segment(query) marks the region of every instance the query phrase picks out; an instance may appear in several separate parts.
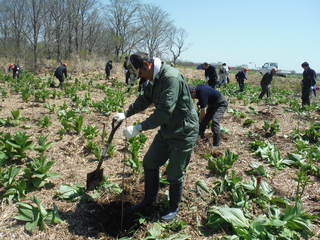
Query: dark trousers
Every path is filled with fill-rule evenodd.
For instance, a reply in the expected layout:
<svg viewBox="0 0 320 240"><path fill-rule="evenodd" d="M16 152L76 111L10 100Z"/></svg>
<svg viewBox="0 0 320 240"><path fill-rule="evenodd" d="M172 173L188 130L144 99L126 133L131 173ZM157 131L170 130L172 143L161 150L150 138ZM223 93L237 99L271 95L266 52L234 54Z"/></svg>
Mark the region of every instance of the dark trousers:
<svg viewBox="0 0 320 240"><path fill-rule="evenodd" d="M125 75L125 83L128 84L128 81L130 77L130 73L128 70Z"/></svg>
<svg viewBox="0 0 320 240"><path fill-rule="evenodd" d="M213 88L215 88L217 84L217 80L213 79L209 79L208 81L208 85Z"/></svg>
<svg viewBox="0 0 320 240"><path fill-rule="evenodd" d="M262 88L261 92L259 96L259 97L261 100L266 93L268 98L271 97L270 88L271 87L267 87L270 85L261 84L261 88Z"/></svg>
<svg viewBox="0 0 320 240"><path fill-rule="evenodd" d="M220 121L224 114L228 106L228 103L226 99L222 94L221 96L217 102L213 104L208 105L206 112L206 114L202 120L201 121L199 130L199 134L200 134L204 133L206 128L210 121L211 120L212 120L212 124L211 129L215 136L220 136Z"/></svg>
<svg viewBox="0 0 320 240"><path fill-rule="evenodd" d="M63 75L56 75L56 78L60 81L58 82L63 83L64 82L64 78Z"/></svg>
<svg viewBox="0 0 320 240"><path fill-rule="evenodd" d="M303 87L302 89L302 93L301 100L302 98L302 103L303 107L305 105L310 105L310 87Z"/></svg>
<svg viewBox="0 0 320 240"><path fill-rule="evenodd" d="M110 76L110 70L105 70L106 74L106 77L109 78Z"/></svg>
<svg viewBox="0 0 320 240"><path fill-rule="evenodd" d="M243 92L244 90L244 83L245 79L240 79L239 78L238 83L240 90L240 92Z"/></svg>

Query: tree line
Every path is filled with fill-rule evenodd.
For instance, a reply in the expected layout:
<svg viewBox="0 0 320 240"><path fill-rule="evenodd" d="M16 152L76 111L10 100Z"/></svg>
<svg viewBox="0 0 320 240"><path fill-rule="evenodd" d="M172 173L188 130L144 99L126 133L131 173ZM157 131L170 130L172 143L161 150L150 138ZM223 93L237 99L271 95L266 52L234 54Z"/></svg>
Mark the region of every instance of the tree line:
<svg viewBox="0 0 320 240"><path fill-rule="evenodd" d="M120 61L124 56L138 50L144 51L152 57L158 56L176 62L182 52L191 47L186 42L187 34L186 30L176 26L168 13L155 4L144 4L137 0L110 0L105 3L95 0L17 0L11 1L1 0L0 19L0 56L13 59L17 62L22 59L29 62L33 70L37 70L41 58L54 59L60 62L67 60L76 55L86 59L94 55L109 57L116 61Z"/></svg>

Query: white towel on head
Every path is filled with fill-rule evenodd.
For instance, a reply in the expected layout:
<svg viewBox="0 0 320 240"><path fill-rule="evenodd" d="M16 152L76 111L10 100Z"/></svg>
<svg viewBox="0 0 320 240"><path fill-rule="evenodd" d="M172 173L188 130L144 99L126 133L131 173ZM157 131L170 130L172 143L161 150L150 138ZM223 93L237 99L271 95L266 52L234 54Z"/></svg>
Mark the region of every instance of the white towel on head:
<svg viewBox="0 0 320 240"><path fill-rule="evenodd" d="M160 59L156 57L154 60L154 70L153 79L154 81L155 77L160 70L161 66L162 66L161 61Z"/></svg>

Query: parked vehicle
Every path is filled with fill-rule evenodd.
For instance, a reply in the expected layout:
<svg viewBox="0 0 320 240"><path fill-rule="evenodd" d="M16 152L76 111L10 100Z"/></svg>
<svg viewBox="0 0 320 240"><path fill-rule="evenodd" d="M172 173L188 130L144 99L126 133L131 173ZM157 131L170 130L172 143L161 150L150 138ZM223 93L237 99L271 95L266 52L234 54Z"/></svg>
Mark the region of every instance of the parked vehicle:
<svg viewBox="0 0 320 240"><path fill-rule="evenodd" d="M272 70L272 68L277 68L278 70L276 74L276 75L284 77L286 77L286 76L291 74L291 71L283 70L279 70L278 65L278 63L274 62L266 62L266 64L265 62L259 71L263 76L266 72L268 72Z"/></svg>

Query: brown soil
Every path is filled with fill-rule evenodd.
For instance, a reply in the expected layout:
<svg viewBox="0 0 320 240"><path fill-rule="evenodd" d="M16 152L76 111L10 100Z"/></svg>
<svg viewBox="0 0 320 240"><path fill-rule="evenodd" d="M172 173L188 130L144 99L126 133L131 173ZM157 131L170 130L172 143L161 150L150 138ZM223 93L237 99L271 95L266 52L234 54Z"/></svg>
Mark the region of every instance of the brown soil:
<svg viewBox="0 0 320 240"><path fill-rule="evenodd" d="M2 202L0 213L0 239L111 239L135 235L134 239L143 239L154 222L159 218L161 202L167 187L163 185L160 190L159 203L145 210L142 215L148 217L146 225L140 225L136 220L140 217L130 211L130 206L140 201L143 197L144 190L143 177L142 173L133 173L131 169L124 166L123 161L128 155L122 133L124 127L147 118L153 111L152 107L141 113L127 119L116 133L112 142L117 150L112 158L107 159L103 165L105 175L114 182L118 183L124 190L122 194L116 196L106 193L102 195L93 202L63 202L54 198L57 189L63 184L74 185L77 181L82 186L86 186L86 177L87 173L94 171L97 165L93 155L88 153L85 148L86 142L84 137L75 133L66 134L64 140L59 138L58 130L62 127L56 113L51 115L48 109L43 108L43 103L35 102L24 103L19 95L9 94L8 98L2 98L0 117L5 118L11 116L10 111L20 109L22 116L31 119L19 125L33 125L31 129L25 130L34 142L39 135L49 135L48 140L54 143L46 153L50 160L57 161L51 170L59 173L60 177L50 179L51 187L28 193L26 199L21 200L27 203L33 194L38 197L45 208L51 209L54 204L58 207L63 223L49 227L43 231L38 231L31 236L24 229L24 223L13 219L17 212L16 205ZM249 181L250 177L248 173L250 161L261 161L249 151L248 143L255 139L244 136L246 132L251 131L259 134L264 137L262 127L264 119L272 120L279 119L280 132L267 138L278 147L283 157L289 152L293 152L296 148L288 136L298 124L301 130L309 127L310 119L284 110L285 105L269 106L264 100L260 103L251 105L261 114L250 117L256 121L249 129L242 126L244 120L236 117L232 113L226 112L220 124L231 131L227 134L223 134L221 146L217 148L212 147L212 133L207 129L205 140L198 140L187 172L182 201L177 219L185 221L188 226L182 231L193 239L212 239L216 236L224 235L222 231L212 232L204 226L207 220L207 208L212 205L212 196L196 193L195 188L195 181L204 180L209 187L214 187L214 182L220 178L212 174L206 169L207 161L203 154L210 153L216 157L224 154L225 149L229 148L233 153L241 155L232 169L245 181ZM296 170L291 168L277 171L265 164L267 170L270 177L265 179L275 191L275 196L292 199L295 195L296 185L294 179ZM305 210L312 215L320 216L320 206L319 202L320 188L319 179L311 175L311 183L306 188L303 200ZM114 113L108 117L102 115L92 110L91 114L84 114L84 125L96 126L101 133L103 123L107 123L107 132L111 130L111 119ZM184 69L180 69L185 77L191 79L203 79L203 71ZM142 159L157 130L155 129L143 133L148 137L147 143L141 151L140 158ZM249 106L245 106L241 100L235 100L235 103L229 103L229 109L237 109L242 112L247 112ZM53 124L48 128L41 128L35 123L44 116L49 116ZM49 99L48 103L60 106L65 102L73 104L70 99L62 97L61 99ZM115 66L111 76L123 80L124 78L120 64ZM215 205L229 204L230 197L226 194L216 198ZM100 101L105 95L99 90L90 93L93 101ZM315 220L313 230L316 236L311 239L320 239L320 233L319 220ZM14 133L22 128L18 127L0 127L0 131ZM110 84L111 80L105 80L101 71L102 77L93 84ZM136 99L136 93L128 97L126 107ZM246 84L257 82L257 76L251 76ZM91 77L74 73L72 80L76 76L83 79ZM95 139L102 149L104 144L99 137ZM30 151L27 156L35 158L36 152ZM311 112L312 117L319 117L319 112ZM257 209L255 214L261 214L264 210ZM231 75L231 81L234 82L234 76ZM79 96L84 97L83 91ZM3 81L0 86L4 87Z"/></svg>

